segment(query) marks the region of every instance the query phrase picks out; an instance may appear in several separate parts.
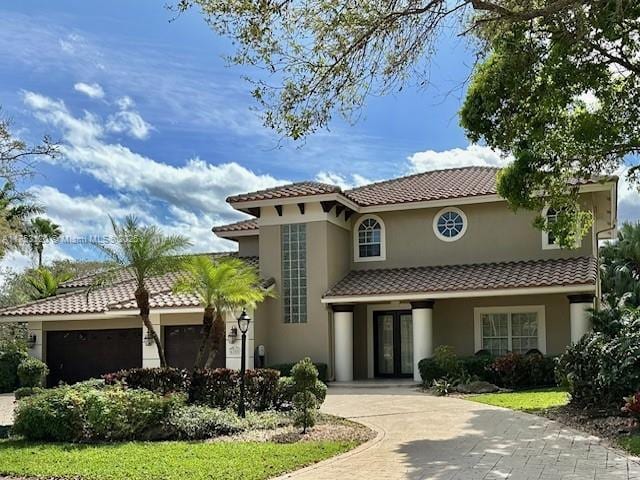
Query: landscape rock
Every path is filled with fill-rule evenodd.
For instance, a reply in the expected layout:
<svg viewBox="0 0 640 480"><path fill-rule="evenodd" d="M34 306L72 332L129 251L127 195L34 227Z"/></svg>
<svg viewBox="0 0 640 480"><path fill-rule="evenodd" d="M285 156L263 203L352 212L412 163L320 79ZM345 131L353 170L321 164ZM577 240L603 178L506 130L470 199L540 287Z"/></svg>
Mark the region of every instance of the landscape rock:
<svg viewBox="0 0 640 480"><path fill-rule="evenodd" d="M475 394L492 393L500 391L500 388L493 384L489 382L483 381L475 381L465 384L461 384L455 387L455 389L458 393L469 394Z"/></svg>

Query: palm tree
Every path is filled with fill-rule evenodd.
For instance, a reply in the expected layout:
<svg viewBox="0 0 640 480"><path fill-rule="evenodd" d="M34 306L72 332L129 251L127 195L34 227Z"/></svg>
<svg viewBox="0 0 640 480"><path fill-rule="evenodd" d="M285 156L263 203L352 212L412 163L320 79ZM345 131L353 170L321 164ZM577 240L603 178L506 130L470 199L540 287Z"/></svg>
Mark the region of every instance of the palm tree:
<svg viewBox="0 0 640 480"><path fill-rule="evenodd" d="M120 226L111 216L110 218L114 235L114 245L110 246L104 243L94 243L95 247L99 249L108 259L112 266L118 268L128 268L134 277L136 288L135 297L142 321L155 343L157 348L161 366L167 367L163 346L158 335L149 319L150 306L149 295L146 284L151 277L161 275L178 270L184 260L178 254L190 245L189 239L179 235L165 235L155 226L142 226L137 218L133 216L127 216ZM112 267L104 274L98 276L95 285L104 284L116 270Z"/></svg>
<svg viewBox="0 0 640 480"><path fill-rule="evenodd" d="M15 189L15 185L11 182L7 180L0 188L0 240L0 258L2 258L7 251L19 248L21 244L20 239L23 235L24 229L24 224L28 217L42 212L42 208L32 202L32 198L28 193L20 192Z"/></svg>
<svg viewBox="0 0 640 480"><path fill-rule="evenodd" d="M54 241L60 238L62 234L60 226L56 224L49 219L41 217L35 217L37 218L32 218L25 230L25 236L32 251L38 255L38 268L42 268L42 255L45 242Z"/></svg>
<svg viewBox="0 0 640 480"><path fill-rule="evenodd" d="M640 223L625 223L620 227L616 241L607 242L600 252L601 264L601 280L604 297L610 304L616 304L621 300L628 306L640 307Z"/></svg>
<svg viewBox="0 0 640 480"><path fill-rule="evenodd" d="M59 285L64 282L72 278L72 274L64 272L56 274L45 268L39 267L25 277L25 280L28 286L32 288L32 293L30 295L32 300L44 299L56 295Z"/></svg>
<svg viewBox="0 0 640 480"><path fill-rule="evenodd" d="M204 331L194 368L210 368L223 343L225 330L224 314L246 306L251 307L262 301L270 294L261 287L259 277L255 269L239 259L231 257L217 259L203 255L192 257L186 260L183 267L184 274L177 281L173 291L177 292L196 295L204 309L203 319Z"/></svg>

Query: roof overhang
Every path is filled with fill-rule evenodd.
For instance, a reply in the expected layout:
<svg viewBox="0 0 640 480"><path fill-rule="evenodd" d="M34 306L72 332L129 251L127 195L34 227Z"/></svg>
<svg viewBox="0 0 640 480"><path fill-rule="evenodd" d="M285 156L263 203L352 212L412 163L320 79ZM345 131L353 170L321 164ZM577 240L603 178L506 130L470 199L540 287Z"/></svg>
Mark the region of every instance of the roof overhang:
<svg viewBox="0 0 640 480"><path fill-rule="evenodd" d="M481 290L453 291L400 293L344 296L327 296L322 299L322 303L329 304L362 303L399 301L415 301L428 299L432 300L443 299L470 298L505 296L530 295L559 294L584 293L595 293L596 289L596 284L580 284L576 285L555 286Z"/></svg>

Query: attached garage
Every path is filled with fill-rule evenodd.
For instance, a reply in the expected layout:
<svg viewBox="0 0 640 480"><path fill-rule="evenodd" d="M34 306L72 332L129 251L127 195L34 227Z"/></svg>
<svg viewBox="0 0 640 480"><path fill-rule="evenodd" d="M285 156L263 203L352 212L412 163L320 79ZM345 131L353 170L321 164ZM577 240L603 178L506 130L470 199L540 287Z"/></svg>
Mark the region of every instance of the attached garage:
<svg viewBox="0 0 640 480"><path fill-rule="evenodd" d="M61 381L68 383L73 383L91 378L97 378L103 374L112 372L122 369L138 367L142 367L142 328L123 328L122 329L94 330L46 331L46 362L50 370L48 381L49 385L56 385Z"/></svg>
<svg viewBox="0 0 640 480"><path fill-rule="evenodd" d="M168 326L164 326L164 343L166 359L169 366L188 369L193 368L202 337L204 328L201 323L200 325L190 325ZM216 356L216 361L212 368L220 368L225 367L225 363L224 346L220 349L221 353Z"/></svg>

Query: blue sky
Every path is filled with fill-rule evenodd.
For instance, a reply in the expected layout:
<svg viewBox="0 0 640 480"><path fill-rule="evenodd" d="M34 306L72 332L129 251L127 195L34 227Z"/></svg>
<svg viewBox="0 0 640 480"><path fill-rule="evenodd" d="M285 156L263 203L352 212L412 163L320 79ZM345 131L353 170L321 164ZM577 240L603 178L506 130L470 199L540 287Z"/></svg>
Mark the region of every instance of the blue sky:
<svg viewBox="0 0 640 480"><path fill-rule="evenodd" d="M195 10L170 21L173 15L156 0L93 2L23 0L0 5L0 102L18 134L34 141L46 133L63 142L65 155L55 162L38 164L38 174L24 185L48 207L48 213L71 238L107 233L107 213L120 217L132 212L148 222L161 224L167 232L190 235L196 251L227 249L234 245L212 236L210 226L240 218L223 201L228 194L304 179L330 180L348 186L423 170L470 164L499 164L504 160L484 147L469 146L456 116L473 59L472 52L454 31L442 36L430 70L430 85L425 88L406 88L399 94L370 98L355 127L336 118L329 131L318 133L301 145L283 139L263 127L243 75L257 73L225 65L222 55L234 52L229 43L212 32ZM83 246L64 244L47 249L49 258L70 256L89 259L94 253ZM624 201L623 215L629 218L640 203L631 193ZM6 259L4 265L19 267L31 263L30 258L15 254Z"/></svg>

